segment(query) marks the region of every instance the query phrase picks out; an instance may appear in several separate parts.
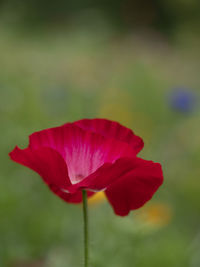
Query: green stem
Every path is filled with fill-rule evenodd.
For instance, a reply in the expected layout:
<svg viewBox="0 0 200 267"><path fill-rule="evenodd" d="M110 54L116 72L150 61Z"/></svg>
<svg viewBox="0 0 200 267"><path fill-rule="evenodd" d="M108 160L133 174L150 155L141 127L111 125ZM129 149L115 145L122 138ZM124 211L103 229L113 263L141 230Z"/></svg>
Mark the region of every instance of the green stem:
<svg viewBox="0 0 200 267"><path fill-rule="evenodd" d="M82 190L83 206L83 211L84 227L84 267L88 267L88 263L89 259L88 254L89 250L88 245L88 213L87 196L87 192L84 190Z"/></svg>

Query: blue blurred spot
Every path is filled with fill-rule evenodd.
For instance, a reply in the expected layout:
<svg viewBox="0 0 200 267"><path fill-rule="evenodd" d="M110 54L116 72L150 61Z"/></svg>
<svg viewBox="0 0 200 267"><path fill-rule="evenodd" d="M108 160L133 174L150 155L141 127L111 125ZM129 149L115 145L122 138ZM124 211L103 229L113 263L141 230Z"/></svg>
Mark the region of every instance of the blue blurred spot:
<svg viewBox="0 0 200 267"><path fill-rule="evenodd" d="M170 93L169 98L169 103L172 109L176 111L183 112L192 112L194 109L196 105L196 94L189 89L185 88L176 88Z"/></svg>

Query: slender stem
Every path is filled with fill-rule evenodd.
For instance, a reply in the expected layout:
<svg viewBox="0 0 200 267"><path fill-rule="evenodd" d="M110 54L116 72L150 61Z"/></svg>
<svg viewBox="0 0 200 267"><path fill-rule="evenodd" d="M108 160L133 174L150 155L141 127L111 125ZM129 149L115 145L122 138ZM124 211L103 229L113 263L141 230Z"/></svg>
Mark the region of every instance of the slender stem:
<svg viewBox="0 0 200 267"><path fill-rule="evenodd" d="M89 256L88 239L88 213L87 196L87 192L84 190L82 190L83 206L83 211L84 227L84 267L88 267L88 263L89 259L88 254Z"/></svg>

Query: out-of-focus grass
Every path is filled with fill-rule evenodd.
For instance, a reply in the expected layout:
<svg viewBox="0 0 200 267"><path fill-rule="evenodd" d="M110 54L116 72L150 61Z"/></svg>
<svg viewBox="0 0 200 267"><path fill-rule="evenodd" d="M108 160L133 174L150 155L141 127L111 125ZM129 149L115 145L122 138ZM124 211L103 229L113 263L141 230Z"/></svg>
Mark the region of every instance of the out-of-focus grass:
<svg viewBox="0 0 200 267"><path fill-rule="evenodd" d="M5 267L28 266L37 261L36 266L53 267L82 266L82 221L81 207L66 204L49 192L37 174L10 161L7 155L17 143L21 148L27 145L29 133L85 117L104 117L116 120L126 125L143 137L146 145L140 156L163 163L165 183L148 205L163 203L163 207L168 206L171 211L168 223L162 226L148 225L146 220L139 220L141 211L133 212L126 218L116 217L106 201L99 205L91 204L90 215L91 239L91 265L95 267L108 266L112 267L130 266L141 267L152 266L197 267L199 263L198 253L200 209L199 157L200 157L199 125L200 118L198 105L193 113L183 114L171 110L168 101L168 94L171 88L183 85L194 89L198 93L200 83L199 74L198 52L191 43L188 48L180 43L173 46L161 38L136 34L125 36L119 36L107 28L98 32L93 29L87 30L78 26L67 32L63 29L58 33L53 32L43 35L21 35L1 29L0 44L1 71L0 76L0 123L1 127L0 150L1 167L0 174L0 264Z"/></svg>

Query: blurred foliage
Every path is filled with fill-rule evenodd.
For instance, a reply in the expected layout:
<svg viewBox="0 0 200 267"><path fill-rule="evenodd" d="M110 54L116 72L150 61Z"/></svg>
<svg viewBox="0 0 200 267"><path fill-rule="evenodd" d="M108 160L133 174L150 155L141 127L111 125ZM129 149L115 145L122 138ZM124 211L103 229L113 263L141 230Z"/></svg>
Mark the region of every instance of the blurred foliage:
<svg viewBox="0 0 200 267"><path fill-rule="evenodd" d="M104 0L97 0L93 1L89 0L82 1L78 0L67 0L69 1L61 0L54 1L40 0L31 0L27 1L23 0L0 0L0 10L8 22L13 23L20 23L26 27L35 26L49 26L49 24L53 26L57 25L70 24L72 18L77 18L83 16L91 21L97 16L102 16L105 20L114 25L119 29L125 30L140 27L149 27L169 34L173 33L176 28L183 24L188 24L193 26L197 25L199 28L200 18L200 2L197 0L130 0L110 0L109 2Z"/></svg>
<svg viewBox="0 0 200 267"><path fill-rule="evenodd" d="M112 20L111 13L119 18L115 20L120 24L120 20L132 22L125 19L132 10L142 16L143 12L137 12L132 1L133 8L127 8L124 16L121 12L121 2L110 2L109 8L106 1L95 2L97 12L91 9L89 1L83 3L67 1L57 2L58 11L54 9L55 2L32 1L26 2L20 1L1 1L2 16L0 26L0 56L1 60L0 85L0 123L1 127L0 150L1 167L0 172L0 267L47 267L82 266L82 213L80 205L68 205L49 192L37 174L10 161L8 155L15 145L25 147L28 142L28 135L35 131L83 118L104 117L116 120L131 128L144 139L145 147L139 156L163 163L165 183L148 205L124 218L116 217L111 208L102 195L90 202L91 252L91 266L96 267L108 266L113 267L169 267L199 267L200 219L200 186L199 173L200 146L199 133L200 128L199 93L200 82L199 73L200 64L199 37L194 31L198 25L197 16L199 2L186 0L147 2L160 8L159 17L164 20L162 9L166 16L166 25L176 30L173 44L157 32L150 33L140 28L123 34L116 30L112 22L108 22L108 17ZM195 95L196 103L192 112L182 112L171 107L169 96L174 88L187 88L188 92ZM47 26L38 32L32 32L30 25L33 21L42 27L44 20ZM19 17L29 32L18 31L14 26ZM56 19L61 20L60 11L68 21L67 26L61 26L60 22L53 28ZM188 26L181 22L180 27L174 28L174 21L187 21ZM194 28L190 16L196 20ZM84 11L88 2L88 10Z"/></svg>

